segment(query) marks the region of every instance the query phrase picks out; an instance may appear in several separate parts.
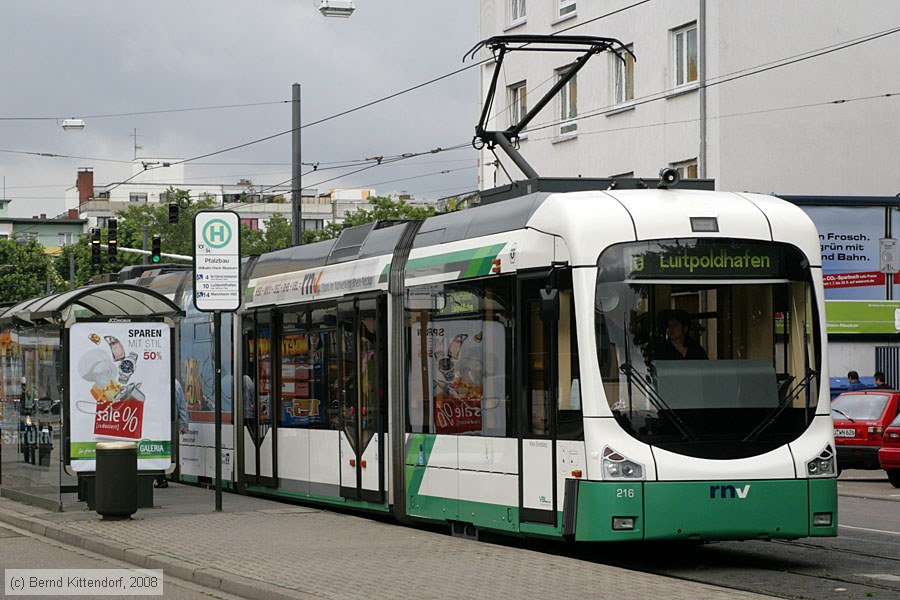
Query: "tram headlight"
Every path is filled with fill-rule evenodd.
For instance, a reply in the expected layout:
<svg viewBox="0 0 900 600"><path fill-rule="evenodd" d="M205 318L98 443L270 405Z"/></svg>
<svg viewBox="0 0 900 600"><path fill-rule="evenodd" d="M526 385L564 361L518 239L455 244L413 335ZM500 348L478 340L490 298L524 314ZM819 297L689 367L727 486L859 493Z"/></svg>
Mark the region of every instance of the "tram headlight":
<svg viewBox="0 0 900 600"><path fill-rule="evenodd" d="M627 479L643 479L644 475L644 465L628 459L611 447L608 446L604 448L601 462L603 471L603 478L616 480Z"/></svg>
<svg viewBox="0 0 900 600"><path fill-rule="evenodd" d="M836 477L836 459L834 450L829 444L818 455L806 463L808 476L817 478L832 477Z"/></svg>

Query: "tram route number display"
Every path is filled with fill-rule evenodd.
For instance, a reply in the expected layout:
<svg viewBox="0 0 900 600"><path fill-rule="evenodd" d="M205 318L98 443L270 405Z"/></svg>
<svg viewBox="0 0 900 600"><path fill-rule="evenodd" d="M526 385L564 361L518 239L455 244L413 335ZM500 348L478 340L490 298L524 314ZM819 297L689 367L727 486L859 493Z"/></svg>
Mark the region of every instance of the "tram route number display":
<svg viewBox="0 0 900 600"><path fill-rule="evenodd" d="M76 322L70 327L69 344L69 411L71 427L70 458L74 471L91 471L95 469L96 443L108 440L133 441L138 443L138 465L140 469L166 469L171 461L171 330L167 323L104 322Z"/></svg>

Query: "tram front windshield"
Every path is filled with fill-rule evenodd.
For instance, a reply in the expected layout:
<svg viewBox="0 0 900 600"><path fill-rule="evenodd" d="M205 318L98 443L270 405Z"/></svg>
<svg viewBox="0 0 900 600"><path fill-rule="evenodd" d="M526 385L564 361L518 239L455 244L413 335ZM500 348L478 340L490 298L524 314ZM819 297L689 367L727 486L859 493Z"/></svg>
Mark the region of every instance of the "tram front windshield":
<svg viewBox="0 0 900 600"><path fill-rule="evenodd" d="M808 427L815 412L820 356L817 310L808 261L797 248L784 244L728 239L686 239L682 238L615 245L599 256L595 322L598 357L606 396L614 415L624 430L639 440L687 456L717 459L743 458L761 454L794 440Z"/></svg>

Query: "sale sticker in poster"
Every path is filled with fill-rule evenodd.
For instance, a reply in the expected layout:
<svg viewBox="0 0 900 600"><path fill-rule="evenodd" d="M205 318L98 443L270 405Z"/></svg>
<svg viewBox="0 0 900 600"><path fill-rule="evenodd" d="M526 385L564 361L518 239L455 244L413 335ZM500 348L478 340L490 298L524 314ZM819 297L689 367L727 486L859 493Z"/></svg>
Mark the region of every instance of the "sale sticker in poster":
<svg viewBox="0 0 900 600"><path fill-rule="evenodd" d="M77 472L95 471L96 442L115 440L136 442L138 446L138 470L165 470L171 465L171 328L166 322L77 322L71 326L69 338L69 412L71 433L70 456L72 469Z"/></svg>

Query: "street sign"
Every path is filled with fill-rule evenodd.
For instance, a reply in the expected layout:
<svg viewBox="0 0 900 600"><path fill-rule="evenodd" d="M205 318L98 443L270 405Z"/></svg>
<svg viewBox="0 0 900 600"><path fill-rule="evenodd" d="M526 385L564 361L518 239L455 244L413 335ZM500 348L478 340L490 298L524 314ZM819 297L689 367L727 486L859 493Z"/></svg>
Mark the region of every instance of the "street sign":
<svg viewBox="0 0 900 600"><path fill-rule="evenodd" d="M239 218L237 213L229 211L200 211L194 217L194 304L199 311L236 311L240 305L240 243Z"/></svg>

